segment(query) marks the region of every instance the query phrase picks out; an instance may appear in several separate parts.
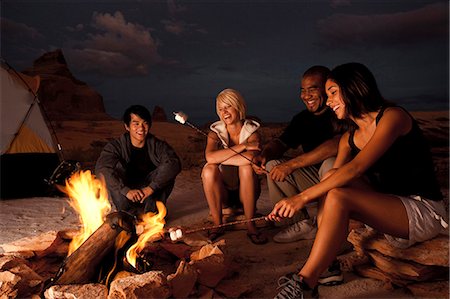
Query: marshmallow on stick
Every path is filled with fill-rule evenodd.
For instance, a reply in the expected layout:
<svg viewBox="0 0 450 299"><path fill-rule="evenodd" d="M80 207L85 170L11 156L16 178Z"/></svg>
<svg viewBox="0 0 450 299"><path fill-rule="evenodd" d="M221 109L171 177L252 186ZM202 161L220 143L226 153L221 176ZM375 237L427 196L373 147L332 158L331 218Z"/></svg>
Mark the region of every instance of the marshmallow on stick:
<svg viewBox="0 0 450 299"><path fill-rule="evenodd" d="M178 112L173 112L173 113L175 116L175 120L176 120L182 124L185 124L187 120L188 116L184 113L180 111Z"/></svg>
<svg viewBox="0 0 450 299"><path fill-rule="evenodd" d="M181 229L178 229L173 228L169 229L169 234L171 241L176 241L180 240L183 236L183 233Z"/></svg>
<svg viewBox="0 0 450 299"><path fill-rule="evenodd" d="M175 116L175 120L176 120L182 124L185 124L189 126L198 132L210 138L207 133L204 132L189 122L187 121L188 117L187 114L184 113L180 111L178 112L173 112L173 113ZM252 164L254 164L254 162L250 159L244 155L242 153L238 152L231 147L228 147L230 150L239 155L250 162ZM268 171L264 169L263 171L267 173L269 173ZM219 140L217 139L216 139L217 141Z"/></svg>

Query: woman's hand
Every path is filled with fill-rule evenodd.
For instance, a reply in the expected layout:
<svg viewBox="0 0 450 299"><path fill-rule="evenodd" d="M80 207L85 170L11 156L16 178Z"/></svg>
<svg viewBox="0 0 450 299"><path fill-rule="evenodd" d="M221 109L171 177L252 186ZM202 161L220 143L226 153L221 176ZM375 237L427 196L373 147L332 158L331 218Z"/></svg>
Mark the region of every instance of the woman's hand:
<svg viewBox="0 0 450 299"><path fill-rule="evenodd" d="M304 201L301 193L295 196L287 198L284 198L277 203L275 205L273 209L269 215L268 214L268 219L274 221L280 221L284 218L291 218L300 210L304 207Z"/></svg>

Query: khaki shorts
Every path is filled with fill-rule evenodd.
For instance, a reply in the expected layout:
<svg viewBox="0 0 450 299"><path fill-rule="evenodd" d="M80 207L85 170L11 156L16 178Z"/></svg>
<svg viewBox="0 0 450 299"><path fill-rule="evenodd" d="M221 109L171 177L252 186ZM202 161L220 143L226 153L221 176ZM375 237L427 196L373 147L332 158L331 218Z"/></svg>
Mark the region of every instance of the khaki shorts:
<svg viewBox="0 0 450 299"><path fill-rule="evenodd" d="M398 196L401 200L406 209L409 223L409 239L404 239L384 234L389 243L394 246L400 248L406 248L418 242L422 242L433 238L443 231L448 227L445 208L442 200L440 201L434 201L423 198L419 196L410 196L406 197Z"/></svg>

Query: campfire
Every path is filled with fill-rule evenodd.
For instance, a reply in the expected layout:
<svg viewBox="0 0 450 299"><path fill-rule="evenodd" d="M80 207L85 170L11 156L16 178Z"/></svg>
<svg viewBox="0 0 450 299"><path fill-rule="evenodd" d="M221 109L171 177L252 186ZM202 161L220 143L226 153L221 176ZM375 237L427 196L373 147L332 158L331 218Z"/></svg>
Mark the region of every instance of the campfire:
<svg viewBox="0 0 450 299"><path fill-rule="evenodd" d="M61 187L61 190L69 196L69 203L78 214L82 227L78 234L73 239L69 246L69 250L68 255L72 254L77 248L103 224L106 216L111 210L111 205L109 201L105 181L95 178L90 171L81 171L72 175L71 179L67 181L66 187Z"/></svg>
<svg viewBox="0 0 450 299"><path fill-rule="evenodd" d="M197 297L205 295L210 296L217 292L226 297L236 297L250 290L248 285L230 284L230 278L234 273L231 259L224 253L225 241L212 244L202 234L192 233L184 237L183 242L172 242L166 232L165 225L166 207L161 202L157 202L158 213L149 213L135 217L122 211L112 213L104 180L97 178L89 171L80 171L71 176L63 190L69 197L71 207L78 213L81 225L78 232L60 231L52 244L43 251L37 252L25 259L16 255L0 256L0 265L4 271L9 266L16 269L18 264L27 266L26 273L18 273L20 283L6 283L0 286L3 294L12 294L12 297L31 297L34 293L46 298L76 297L125 298L183 298L192 296ZM24 287L29 278L28 285Z"/></svg>

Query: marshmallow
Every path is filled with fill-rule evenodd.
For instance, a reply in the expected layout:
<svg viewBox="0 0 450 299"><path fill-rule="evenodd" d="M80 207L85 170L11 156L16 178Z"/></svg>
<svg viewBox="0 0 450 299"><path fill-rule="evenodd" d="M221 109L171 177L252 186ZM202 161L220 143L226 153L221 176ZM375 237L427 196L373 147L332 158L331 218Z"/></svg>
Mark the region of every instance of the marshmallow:
<svg viewBox="0 0 450 299"><path fill-rule="evenodd" d="M176 231L170 231L170 238L172 241L176 241L177 240L177 236Z"/></svg>
<svg viewBox="0 0 450 299"><path fill-rule="evenodd" d="M179 240L183 235L182 230L181 229L177 229L176 232L176 236Z"/></svg>
<svg viewBox="0 0 450 299"><path fill-rule="evenodd" d="M174 112L175 117L175 121L176 120L182 124L186 124L184 123L186 122L188 117L187 116L186 114L180 111L181 112Z"/></svg>

